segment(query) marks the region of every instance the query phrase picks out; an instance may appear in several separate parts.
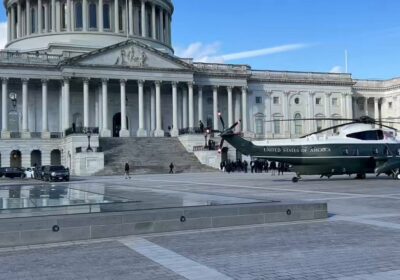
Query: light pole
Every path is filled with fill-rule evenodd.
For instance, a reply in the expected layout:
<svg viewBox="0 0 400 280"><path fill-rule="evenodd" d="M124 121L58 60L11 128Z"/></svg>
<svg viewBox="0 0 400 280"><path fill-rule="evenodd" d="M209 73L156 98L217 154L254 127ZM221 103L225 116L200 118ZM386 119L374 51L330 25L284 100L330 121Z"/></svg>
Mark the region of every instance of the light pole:
<svg viewBox="0 0 400 280"><path fill-rule="evenodd" d="M15 110L17 101L17 94L13 92L10 92L9 97L11 99L14 110Z"/></svg>
<svg viewBox="0 0 400 280"><path fill-rule="evenodd" d="M86 129L86 134L88 138L88 146L86 150L88 152L93 152L93 150L90 145L91 131L90 129Z"/></svg>
<svg viewBox="0 0 400 280"><path fill-rule="evenodd" d="M205 137L205 146L206 150L208 147L207 138L210 132L210 130L208 129L206 129L204 137Z"/></svg>

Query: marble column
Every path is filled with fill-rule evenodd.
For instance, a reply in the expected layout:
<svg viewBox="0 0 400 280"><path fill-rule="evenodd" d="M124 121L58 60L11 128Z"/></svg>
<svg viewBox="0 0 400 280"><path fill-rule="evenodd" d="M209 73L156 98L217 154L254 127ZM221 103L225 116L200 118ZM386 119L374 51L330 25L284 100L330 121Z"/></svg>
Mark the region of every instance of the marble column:
<svg viewBox="0 0 400 280"><path fill-rule="evenodd" d="M265 125L266 130L265 131L265 137L269 138L273 136L272 123L273 125L272 120L273 116L272 115L272 91L266 90L265 92L265 96L264 107L265 105L264 114L265 116L267 121L268 121Z"/></svg>
<svg viewBox="0 0 400 280"><path fill-rule="evenodd" d="M218 112L218 86L213 86L213 128L214 130L218 130L219 125Z"/></svg>
<svg viewBox="0 0 400 280"><path fill-rule="evenodd" d="M102 79L102 126L102 131L101 133L102 137L111 137L111 131L108 126L109 121L108 118L108 79Z"/></svg>
<svg viewBox="0 0 400 280"><path fill-rule="evenodd" d="M8 8L7 11L7 42L9 43L11 40L11 15L10 8Z"/></svg>
<svg viewBox="0 0 400 280"><path fill-rule="evenodd" d="M188 128L188 93L186 87L181 87L182 103L182 128L184 129Z"/></svg>
<svg viewBox="0 0 400 280"><path fill-rule="evenodd" d="M141 0L141 35L142 37L146 37L147 36L146 19L146 2L145 0Z"/></svg>
<svg viewBox="0 0 400 280"><path fill-rule="evenodd" d="M128 21L129 31L129 35L132 36L134 35L134 31L133 16L133 0L129 0L128 15Z"/></svg>
<svg viewBox="0 0 400 280"><path fill-rule="evenodd" d="M310 92L308 96L309 112L308 118L313 119L315 116L315 102L314 95L315 97L315 92ZM312 132L316 131L315 125L315 121L311 120L313 121L308 121L309 125L309 128L308 133L312 133Z"/></svg>
<svg viewBox="0 0 400 280"><path fill-rule="evenodd" d="M290 92L284 92L283 100L282 104L283 108L283 119L289 119L288 99L289 99ZM289 137L289 126L288 122L284 121L283 122L283 131L280 133L287 137ZM275 134L275 131L274 132Z"/></svg>
<svg viewBox="0 0 400 280"><path fill-rule="evenodd" d="M161 81L157 81L155 82L156 88L156 129L154 135L156 137L164 137L164 132L162 129L162 121L161 102Z"/></svg>
<svg viewBox="0 0 400 280"><path fill-rule="evenodd" d="M44 32L47 33L49 32L49 4L47 1L44 5Z"/></svg>
<svg viewBox="0 0 400 280"><path fill-rule="evenodd" d="M82 31L87 31L88 27L88 4L87 0L82 0ZM115 0L117 1L119 0Z"/></svg>
<svg viewBox="0 0 400 280"><path fill-rule="evenodd" d="M178 123L178 114L177 89L177 82L172 82L172 102L173 120L173 125L172 129L171 134L172 137L176 137L179 136Z"/></svg>
<svg viewBox="0 0 400 280"><path fill-rule="evenodd" d="M83 80L83 124L84 128L90 127L89 126L89 79L85 78Z"/></svg>
<svg viewBox="0 0 400 280"><path fill-rule="evenodd" d="M17 5L17 38L20 38L22 35L22 13L21 4L18 0Z"/></svg>
<svg viewBox="0 0 400 280"><path fill-rule="evenodd" d="M121 114L121 129L119 133L119 136L122 137L129 137L130 135L129 130L127 130L126 113L126 83L127 81L123 79L121 79L120 82L120 94Z"/></svg>
<svg viewBox="0 0 400 280"><path fill-rule="evenodd" d="M353 117L352 102L353 104L352 99L352 95L353 94L349 93L347 95L347 103L346 101L347 107L347 118L352 119Z"/></svg>
<svg viewBox="0 0 400 280"><path fill-rule="evenodd" d="M55 3L56 7L56 13L55 22L56 28L56 32L60 32L61 30L61 3L60 1L56 1Z"/></svg>
<svg viewBox="0 0 400 280"><path fill-rule="evenodd" d="M24 78L23 80L22 78L22 132L21 137L24 138L30 138L30 135L28 125L28 85L29 79Z"/></svg>
<svg viewBox="0 0 400 280"><path fill-rule="evenodd" d="M103 8L104 2L103 0L99 0L98 13L98 28L99 32L103 32L104 30L104 21Z"/></svg>
<svg viewBox="0 0 400 280"><path fill-rule="evenodd" d="M368 109L368 97L364 97L364 112L365 116L368 116L368 112L369 114Z"/></svg>
<svg viewBox="0 0 400 280"><path fill-rule="evenodd" d="M138 101L139 123L139 127L137 132L137 136L140 137L146 137L147 135L147 133L144 127L144 81L140 80L138 82Z"/></svg>
<svg viewBox="0 0 400 280"><path fill-rule="evenodd" d="M202 86L198 86L198 120L203 122L203 124L205 124L205 120L203 118L203 88Z"/></svg>
<svg viewBox="0 0 400 280"><path fill-rule="evenodd" d="M51 29L53 33L56 32L56 2L55 0L51 0ZM28 20L28 25L30 21L31 20Z"/></svg>
<svg viewBox="0 0 400 280"><path fill-rule="evenodd" d="M1 78L2 84L2 124L1 137L4 138L10 138L10 134L8 130L8 78Z"/></svg>
<svg viewBox="0 0 400 280"><path fill-rule="evenodd" d="M233 87L229 86L227 88L228 106L228 127L229 127L233 125L233 107L232 100L233 102L232 95Z"/></svg>
<svg viewBox="0 0 400 280"><path fill-rule="evenodd" d="M50 138L50 134L48 128L48 80L44 79L40 82L42 82L42 138Z"/></svg>
<svg viewBox="0 0 400 280"><path fill-rule="evenodd" d="M75 11L74 6L75 8L74 0L69 0L71 1L70 8L70 14L69 18L70 22L70 29L73 33L75 30ZM75 0L78 1L80 0Z"/></svg>
<svg viewBox="0 0 400 280"><path fill-rule="evenodd" d="M15 9L13 5L11 7L11 38L14 39L15 39L16 35L15 32L16 31L15 24Z"/></svg>
<svg viewBox="0 0 400 280"><path fill-rule="evenodd" d="M150 122L151 128L151 135L154 136L154 132L156 128L156 102L155 89L155 85L151 86L150 107L151 112L150 116L151 120Z"/></svg>
<svg viewBox="0 0 400 280"><path fill-rule="evenodd" d="M325 116L326 118L330 118L331 116L331 93L325 93L325 111L326 115ZM324 122L326 127L330 127L331 126L331 122L332 121L328 120Z"/></svg>
<svg viewBox="0 0 400 280"><path fill-rule="evenodd" d="M189 82L188 85L188 98L189 116L189 130L194 130L194 104L193 87L193 82Z"/></svg>
<svg viewBox="0 0 400 280"><path fill-rule="evenodd" d="M156 8L154 3L152 3L152 11L151 9L152 13L152 37L155 41L157 39L156 34Z"/></svg>
<svg viewBox="0 0 400 280"><path fill-rule="evenodd" d="M164 13L162 8L160 6L159 11L159 41L164 42Z"/></svg>
<svg viewBox="0 0 400 280"><path fill-rule="evenodd" d="M247 132L247 87L242 87L242 132Z"/></svg>
<svg viewBox="0 0 400 280"><path fill-rule="evenodd" d="M41 34L43 29L42 14L42 0L38 0L37 5L37 24L38 22L37 30L38 34ZM69 1L71 0L67 0L67 4ZM67 24L69 20L68 21L68 16L67 19ZM68 7L67 5L67 9L68 11Z"/></svg>
<svg viewBox="0 0 400 280"><path fill-rule="evenodd" d="M379 120L380 119L379 108L379 98L375 97L374 100L374 118L375 120Z"/></svg>
<svg viewBox="0 0 400 280"><path fill-rule="evenodd" d="M169 14L170 13L166 12L165 17L166 25L166 29L165 42L169 45L171 44L170 29L170 19Z"/></svg>
<svg viewBox="0 0 400 280"><path fill-rule="evenodd" d="M70 126L70 82L69 78L64 78L64 101L63 105L64 117L63 115L64 121L64 125L63 130L65 130L69 128Z"/></svg>

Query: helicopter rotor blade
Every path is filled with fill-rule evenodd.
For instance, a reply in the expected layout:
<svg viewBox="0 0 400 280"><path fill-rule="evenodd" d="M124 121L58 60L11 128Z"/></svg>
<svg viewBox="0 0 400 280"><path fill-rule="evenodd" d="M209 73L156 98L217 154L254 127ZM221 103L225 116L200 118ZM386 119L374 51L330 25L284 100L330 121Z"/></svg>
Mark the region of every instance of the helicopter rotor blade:
<svg viewBox="0 0 400 280"><path fill-rule="evenodd" d="M236 122L230 127L229 126L229 130L232 130L242 121L240 120Z"/></svg>
<svg viewBox="0 0 400 280"><path fill-rule="evenodd" d="M299 138L305 138L309 136L321 133L326 131L333 130L337 128L351 124L359 123L354 121L352 122L346 123L333 126L317 131L303 136Z"/></svg>
<svg viewBox="0 0 400 280"><path fill-rule="evenodd" d="M219 146L218 151L220 154L222 151L223 146L224 142L224 139L222 138Z"/></svg>
<svg viewBox="0 0 400 280"><path fill-rule="evenodd" d="M222 126L222 131L226 130L225 129L225 124L223 119L222 114L221 112L218 112L218 116L221 122Z"/></svg>

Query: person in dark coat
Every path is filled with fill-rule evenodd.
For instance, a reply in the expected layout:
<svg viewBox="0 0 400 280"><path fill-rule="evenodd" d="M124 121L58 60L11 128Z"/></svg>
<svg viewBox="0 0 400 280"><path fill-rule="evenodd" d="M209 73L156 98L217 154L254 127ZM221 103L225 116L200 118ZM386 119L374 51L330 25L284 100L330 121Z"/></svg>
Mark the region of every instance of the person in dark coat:
<svg viewBox="0 0 400 280"><path fill-rule="evenodd" d="M271 175L274 176L276 171L276 162L274 161L273 160L270 164Z"/></svg>
<svg viewBox="0 0 400 280"><path fill-rule="evenodd" d="M170 170L169 169L169 174L174 174L174 164L171 162L169 166Z"/></svg>
<svg viewBox="0 0 400 280"><path fill-rule="evenodd" d="M130 169L130 167L128 163L125 163L125 179L131 178L129 173Z"/></svg>
<svg viewBox="0 0 400 280"><path fill-rule="evenodd" d="M245 159L243 163L244 167L244 172L247 173L248 171L248 163Z"/></svg>
<svg viewBox="0 0 400 280"><path fill-rule="evenodd" d="M200 132L203 133L204 131L204 125L200 119L199 124Z"/></svg>

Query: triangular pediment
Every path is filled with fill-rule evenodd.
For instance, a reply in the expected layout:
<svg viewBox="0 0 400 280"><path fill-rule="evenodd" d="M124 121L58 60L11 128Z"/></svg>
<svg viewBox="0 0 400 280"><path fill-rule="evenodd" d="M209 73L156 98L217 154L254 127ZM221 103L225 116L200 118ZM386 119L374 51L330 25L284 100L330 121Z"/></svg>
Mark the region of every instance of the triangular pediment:
<svg viewBox="0 0 400 280"><path fill-rule="evenodd" d="M65 61L64 65L101 66L117 67L126 68L141 68L187 70L192 69L193 66L171 55L159 51L142 43L132 40L128 40L121 43L113 45L87 53L69 59Z"/></svg>

